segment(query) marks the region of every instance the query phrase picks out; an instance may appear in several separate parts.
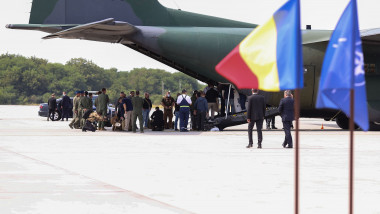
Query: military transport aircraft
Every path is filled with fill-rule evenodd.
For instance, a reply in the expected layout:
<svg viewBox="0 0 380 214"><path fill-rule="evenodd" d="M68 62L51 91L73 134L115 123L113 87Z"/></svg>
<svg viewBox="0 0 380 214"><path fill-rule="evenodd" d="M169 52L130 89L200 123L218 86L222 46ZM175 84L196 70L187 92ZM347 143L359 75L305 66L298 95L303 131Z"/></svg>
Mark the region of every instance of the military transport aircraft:
<svg viewBox="0 0 380 214"><path fill-rule="evenodd" d="M215 71L215 66L258 25L177 10L164 7L156 0L33 0L29 24L10 24L5 27L13 29L36 30L50 33L42 39L62 38L71 39L80 39L113 43L119 43L172 67L201 81L219 83L230 83ZM341 128L348 128L348 119L344 114L334 110L316 110L315 106L323 58L332 31L316 30L303 30L304 88L301 93L301 117L312 117L329 119L334 117ZM370 126L372 130L380 129L380 57L380 29L373 29L361 31L365 61L365 65ZM215 124L221 128L246 122L243 114L236 114L228 118L222 118ZM270 105L277 106L283 93L264 93ZM241 112L241 106L235 101L235 109ZM240 96L235 89L235 100Z"/></svg>

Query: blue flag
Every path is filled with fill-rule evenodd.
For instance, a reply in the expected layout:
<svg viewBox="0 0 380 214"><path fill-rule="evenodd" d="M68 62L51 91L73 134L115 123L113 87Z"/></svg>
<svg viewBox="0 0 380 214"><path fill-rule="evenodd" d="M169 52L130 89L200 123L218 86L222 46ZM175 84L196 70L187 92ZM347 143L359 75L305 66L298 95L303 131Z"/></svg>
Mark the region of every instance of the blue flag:
<svg viewBox="0 0 380 214"><path fill-rule="evenodd" d="M354 120L356 124L366 131L367 131L369 127L367 106L366 89L364 66L364 60L358 24L356 0L351 0L340 19L333 33L328 46L323 63L316 108L325 108L340 109L350 118L350 89L354 89L354 100Z"/></svg>

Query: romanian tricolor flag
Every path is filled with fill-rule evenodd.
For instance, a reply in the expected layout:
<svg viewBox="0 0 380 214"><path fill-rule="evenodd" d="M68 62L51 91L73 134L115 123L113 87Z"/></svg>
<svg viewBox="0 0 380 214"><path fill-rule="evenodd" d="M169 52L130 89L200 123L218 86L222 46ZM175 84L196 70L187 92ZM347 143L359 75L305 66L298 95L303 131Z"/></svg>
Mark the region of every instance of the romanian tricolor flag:
<svg viewBox="0 0 380 214"><path fill-rule="evenodd" d="M299 88L303 88L303 70L302 47L302 42L300 26L300 5L299 0L289 0L278 10L274 14L269 21L255 29L216 66L216 71L241 89L246 88L254 88L266 91L276 91Z"/></svg>

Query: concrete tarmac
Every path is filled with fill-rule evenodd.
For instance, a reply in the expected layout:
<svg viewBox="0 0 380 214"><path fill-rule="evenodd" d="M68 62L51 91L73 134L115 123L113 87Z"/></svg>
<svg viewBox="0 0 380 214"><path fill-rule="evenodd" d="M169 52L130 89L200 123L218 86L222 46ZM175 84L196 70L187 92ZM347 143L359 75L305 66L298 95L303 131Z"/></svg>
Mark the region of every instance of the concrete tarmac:
<svg viewBox="0 0 380 214"><path fill-rule="evenodd" d="M50 213L192 213L294 213L294 150L281 148L284 135L280 118L276 117L278 130L263 130L263 149L245 149L248 139L245 125L229 128L222 132L197 132L181 133L172 131L156 132L146 130L144 134L127 132L98 131L94 133L70 129L66 121L47 122L45 118L37 116L38 106L0 106L0 213ZM326 122L320 119L301 119L301 142L300 213L348 213L348 148L349 132L341 130L332 122ZM380 213L380 132L369 132L355 131L355 213ZM323 121L324 130L320 129Z"/></svg>

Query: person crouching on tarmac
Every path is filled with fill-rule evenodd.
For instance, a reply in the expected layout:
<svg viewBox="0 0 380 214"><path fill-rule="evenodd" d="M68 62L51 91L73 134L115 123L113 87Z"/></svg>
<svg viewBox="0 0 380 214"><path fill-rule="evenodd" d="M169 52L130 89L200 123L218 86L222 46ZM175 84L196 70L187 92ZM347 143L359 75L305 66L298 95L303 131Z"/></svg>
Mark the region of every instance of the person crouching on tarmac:
<svg viewBox="0 0 380 214"><path fill-rule="evenodd" d="M164 126L163 113L159 108L160 107L156 107L155 110L151 116L151 123L152 131L162 131L164 130Z"/></svg>
<svg viewBox="0 0 380 214"><path fill-rule="evenodd" d="M90 131L95 132L96 130L96 123L94 122L99 122L104 121L104 117L103 117L97 113L90 109L83 114L83 118L87 120L86 121L82 129L83 132Z"/></svg>
<svg viewBox="0 0 380 214"><path fill-rule="evenodd" d="M183 89L182 91L182 95L178 97L177 102L177 103L180 107L180 131L182 132L186 132L188 131L187 128L189 116L190 110L190 106L192 103L191 99L188 95L187 97L187 93L186 89Z"/></svg>

